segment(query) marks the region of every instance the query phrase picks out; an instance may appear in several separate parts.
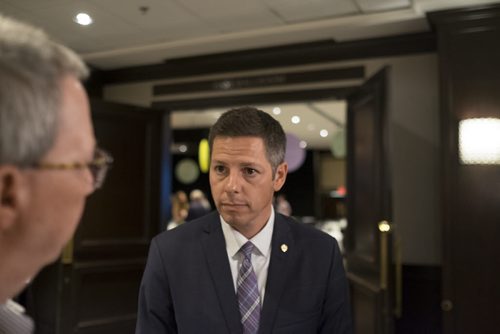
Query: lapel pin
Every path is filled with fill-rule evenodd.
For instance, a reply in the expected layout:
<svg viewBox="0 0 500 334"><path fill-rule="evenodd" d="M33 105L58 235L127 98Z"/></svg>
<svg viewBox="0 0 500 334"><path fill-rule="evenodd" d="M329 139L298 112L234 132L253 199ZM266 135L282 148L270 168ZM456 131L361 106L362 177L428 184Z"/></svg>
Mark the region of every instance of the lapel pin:
<svg viewBox="0 0 500 334"><path fill-rule="evenodd" d="M284 253L286 253L288 249L288 246L286 244L282 244L281 247L281 251Z"/></svg>

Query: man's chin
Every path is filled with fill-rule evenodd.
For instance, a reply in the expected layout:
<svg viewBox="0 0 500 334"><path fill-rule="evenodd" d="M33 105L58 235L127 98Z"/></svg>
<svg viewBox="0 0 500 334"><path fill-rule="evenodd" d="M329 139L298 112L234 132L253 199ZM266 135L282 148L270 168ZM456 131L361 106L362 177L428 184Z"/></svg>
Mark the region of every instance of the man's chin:
<svg viewBox="0 0 500 334"><path fill-rule="evenodd" d="M227 213L223 213L222 216L225 222L232 227L236 229L241 225L243 220L240 215L229 214Z"/></svg>

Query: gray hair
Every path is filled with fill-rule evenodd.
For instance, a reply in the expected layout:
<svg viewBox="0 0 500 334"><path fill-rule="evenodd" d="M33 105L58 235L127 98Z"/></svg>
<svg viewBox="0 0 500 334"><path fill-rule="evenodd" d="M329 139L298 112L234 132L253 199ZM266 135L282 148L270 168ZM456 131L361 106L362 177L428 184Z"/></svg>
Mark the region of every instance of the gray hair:
<svg viewBox="0 0 500 334"><path fill-rule="evenodd" d="M213 143L216 137L238 137L245 136L258 137L263 139L266 150L267 158L271 165L273 172L273 179L277 168L284 161L286 149L286 136L280 123L271 116L263 111L256 108L247 106L247 107L234 108L222 114L210 130L209 137L209 142L210 152L213 148Z"/></svg>
<svg viewBox="0 0 500 334"><path fill-rule="evenodd" d="M55 42L43 31L34 27L0 15L0 164L11 164L19 166L29 166L39 161L53 145L57 131L58 115L61 105L61 80L67 75L72 75L82 80L88 77L88 69L81 59L72 51L60 44Z"/></svg>

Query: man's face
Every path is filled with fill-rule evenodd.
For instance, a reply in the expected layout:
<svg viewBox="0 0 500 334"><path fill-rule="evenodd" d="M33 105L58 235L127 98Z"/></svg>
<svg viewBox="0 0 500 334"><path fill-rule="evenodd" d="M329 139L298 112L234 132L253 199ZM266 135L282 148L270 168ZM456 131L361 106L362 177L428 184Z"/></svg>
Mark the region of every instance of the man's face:
<svg viewBox="0 0 500 334"><path fill-rule="evenodd" d="M84 208L85 198L93 191L92 176L89 170L85 169L56 170L28 169L24 172L26 177L25 198L20 209L20 222L25 229L23 247L29 248L33 253L38 255L41 266L56 259L65 245L71 238L77 226ZM59 117L58 132L53 146L40 162L63 163L88 162L92 160L95 146L95 139L91 121L89 104L87 96L81 84L75 77L67 76L61 81L62 101Z"/></svg>
<svg viewBox="0 0 500 334"><path fill-rule="evenodd" d="M287 172L287 166L285 162L279 166L273 179L271 164L267 159L265 146L263 140L257 137L216 137L213 143L211 156L210 181L212 195L218 210L226 222L248 238L252 237L262 229L270 216L274 192L280 190L285 181Z"/></svg>

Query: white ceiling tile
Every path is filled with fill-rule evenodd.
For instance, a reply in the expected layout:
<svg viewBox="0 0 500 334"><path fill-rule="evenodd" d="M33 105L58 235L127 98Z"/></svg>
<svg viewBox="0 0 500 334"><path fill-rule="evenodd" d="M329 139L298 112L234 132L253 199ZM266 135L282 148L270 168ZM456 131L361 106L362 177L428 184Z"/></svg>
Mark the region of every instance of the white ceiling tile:
<svg viewBox="0 0 500 334"><path fill-rule="evenodd" d="M259 1L237 0L214 0L210 1L202 0L181 0L177 2L200 17L214 18L219 17L225 17L233 15L247 15L249 16L266 11L266 7Z"/></svg>
<svg viewBox="0 0 500 334"><path fill-rule="evenodd" d="M322 19L329 17L357 14L359 12L355 4L350 0L338 0L334 1L330 0L264 0L268 7L275 11L278 15L288 22L307 21L307 20Z"/></svg>
<svg viewBox="0 0 500 334"><path fill-rule="evenodd" d="M140 29L133 24L124 20L112 12L96 6L92 3L87 1L66 1L65 3L32 10L29 14L36 18L36 24L41 26L57 39L67 44L78 52L85 52L105 50L116 45L125 46L136 41L130 36L135 36ZM73 17L80 11L85 12L92 16L94 23L88 26L80 26L73 22ZM29 21L34 22L35 18Z"/></svg>
<svg viewBox="0 0 500 334"><path fill-rule="evenodd" d="M198 0L183 0L178 2L192 12L204 21L215 27L221 32L228 32L241 31L249 29L257 29L266 27L279 26L283 24L282 20L278 17L263 4L259 1L237 0L218 0L214 1Z"/></svg>
<svg viewBox="0 0 500 334"><path fill-rule="evenodd" d="M270 114L280 122L285 132L296 135L299 139L307 142L309 148L329 148L332 140L332 135L340 129L335 123L331 121L330 117L334 117L340 121L345 123L346 105L344 101L329 100L329 101L305 101L301 103L291 103L266 105L258 106L258 108ZM299 124L292 124L291 117L296 115L299 116L301 120ZM329 117L326 117L308 107L308 105L311 102L314 108L319 109ZM279 106L281 110L281 114L275 115L271 112L275 106ZM328 131L328 137L321 137L319 133L323 129Z"/></svg>
<svg viewBox="0 0 500 334"><path fill-rule="evenodd" d="M363 12L383 11L400 9L407 8L411 7L411 0L355 0L360 7Z"/></svg>
<svg viewBox="0 0 500 334"><path fill-rule="evenodd" d="M26 11L15 6L10 4L10 3L3 0L0 0L0 14L3 15L16 18L19 19L23 19L23 17L26 17Z"/></svg>
<svg viewBox="0 0 500 334"><path fill-rule="evenodd" d="M331 121L330 117L333 117L345 125L347 105L345 101L329 100L321 101L307 101L299 103L282 103L258 105L256 107L270 114L279 121L286 133L294 134L298 138L307 142L309 148L328 149L331 145L333 134L339 131L339 127ZM194 110L171 113L171 126L176 129L181 128L207 128L211 126L223 112L227 111L231 107L200 110ZM311 109L306 105L310 102L328 116L328 118ZM301 116L301 122L298 124L292 124L291 117L295 115ZM271 112L275 106L281 107L281 114L275 115ZM324 138L319 135L321 129L326 129L330 134Z"/></svg>
<svg viewBox="0 0 500 334"><path fill-rule="evenodd" d="M421 17L407 20L382 24L378 24L370 26L360 27L355 28L349 27L340 27L333 32L332 34L336 41L342 42L343 41L350 41L355 40L400 35L403 30L406 33L415 33L431 30L425 17Z"/></svg>
<svg viewBox="0 0 500 334"><path fill-rule="evenodd" d="M168 38L183 38L197 36L203 36L210 33L217 32L197 17L183 7L173 1L157 0L133 1L111 0L88 0L97 6L114 14L120 17L126 22L131 22L135 26L141 29L148 34L152 33L157 35L160 33ZM143 13L140 9L141 6L145 6L149 9Z"/></svg>
<svg viewBox="0 0 500 334"><path fill-rule="evenodd" d="M427 11L488 3L499 2L492 0L0 0L0 11L7 14L46 29L51 35L83 54L89 62L104 68L113 68L151 63L168 59L306 42L331 38L341 41L408 33L429 30L424 16ZM72 18L81 8L94 16L95 24L85 27L76 25ZM143 16L139 10L139 6L149 6L149 11ZM356 16L357 10L362 10L364 14Z"/></svg>
<svg viewBox="0 0 500 334"><path fill-rule="evenodd" d="M30 10L30 11L35 10L41 8L46 8L51 7L57 5L62 5L68 2L68 0L0 0L0 8L2 8L4 3L9 3L19 9ZM81 0L74 0L74 2L83 1Z"/></svg>
<svg viewBox="0 0 500 334"><path fill-rule="evenodd" d="M20 5L14 0L0 0L0 13L7 16L35 25L42 28L44 27L45 20L40 18L30 9L25 6Z"/></svg>

